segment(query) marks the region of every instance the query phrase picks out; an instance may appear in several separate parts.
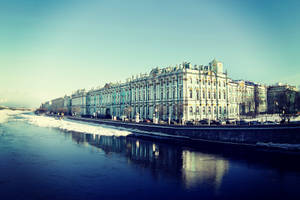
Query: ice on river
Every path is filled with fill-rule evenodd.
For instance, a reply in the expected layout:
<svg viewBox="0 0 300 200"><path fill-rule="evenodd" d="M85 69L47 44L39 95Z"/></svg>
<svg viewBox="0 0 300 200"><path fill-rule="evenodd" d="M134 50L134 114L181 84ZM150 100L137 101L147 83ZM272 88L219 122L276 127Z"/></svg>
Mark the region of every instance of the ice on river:
<svg viewBox="0 0 300 200"><path fill-rule="evenodd" d="M0 124L5 123L11 118L14 116L16 116L16 115L24 113L24 111L13 110L7 109L2 109L4 110L0 110Z"/></svg>
<svg viewBox="0 0 300 200"><path fill-rule="evenodd" d="M95 125L87 123L74 122L67 120L62 120L56 119L51 117L34 115L22 114L21 117L27 122L34 125L42 127L46 127L57 128L61 130L67 131L71 131L85 133L100 135L115 136L126 136L130 134L132 133L124 130L120 130L108 127L104 127L100 125Z"/></svg>
<svg viewBox="0 0 300 200"><path fill-rule="evenodd" d="M0 110L0 124L3 124L9 121L14 120L20 120L31 124L37 126L44 127L57 128L61 130L67 131L71 131L83 133L95 134L99 135L116 136L126 136L130 134L131 134L131 132L126 130L121 130L104 126L93 124L88 123L74 122L67 120L58 120L54 118L45 116L41 116L28 114L24 114L27 112L21 111L15 111L7 109L3 109L5 110Z"/></svg>

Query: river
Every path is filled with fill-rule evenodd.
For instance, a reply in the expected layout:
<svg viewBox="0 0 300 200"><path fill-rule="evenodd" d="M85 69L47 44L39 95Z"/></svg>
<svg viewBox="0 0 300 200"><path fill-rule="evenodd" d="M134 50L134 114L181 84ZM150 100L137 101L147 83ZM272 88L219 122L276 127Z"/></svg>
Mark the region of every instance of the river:
<svg viewBox="0 0 300 200"><path fill-rule="evenodd" d="M117 129L105 126L54 119L16 111L0 110L0 189L1 199L300 199L300 170L299 155L293 154L284 154L261 151L252 151L236 148L212 146L208 145L196 147L166 140L148 139L132 136L130 131Z"/></svg>

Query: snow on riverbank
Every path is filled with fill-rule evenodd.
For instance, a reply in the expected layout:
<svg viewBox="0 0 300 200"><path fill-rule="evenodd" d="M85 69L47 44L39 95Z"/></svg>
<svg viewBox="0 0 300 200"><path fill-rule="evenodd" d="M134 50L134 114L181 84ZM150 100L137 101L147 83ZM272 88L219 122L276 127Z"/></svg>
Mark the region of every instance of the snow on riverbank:
<svg viewBox="0 0 300 200"><path fill-rule="evenodd" d="M16 115L23 113L25 112L23 111L14 110L6 109L2 109L4 110L0 110L0 124L2 123L6 123L9 119Z"/></svg>
<svg viewBox="0 0 300 200"><path fill-rule="evenodd" d="M269 121L280 122L281 120L280 116L277 114L267 114L263 115L260 115L255 118L244 118L245 121L257 121L262 122ZM296 116L298 117L293 117L289 120L292 121L300 121L300 116Z"/></svg>
<svg viewBox="0 0 300 200"><path fill-rule="evenodd" d="M282 149L289 150L300 150L300 144L291 144L277 143L273 143L271 142L267 143L261 142L259 142L256 144L257 146L270 147Z"/></svg>
<svg viewBox="0 0 300 200"><path fill-rule="evenodd" d="M126 136L130 134L131 134L131 132L123 130L114 129L114 128L105 127L98 125L94 125L86 123L73 122L65 120L59 120L51 117L43 116L31 115L21 114L23 115L19 115L24 119L21 119L31 124L42 127L58 128L58 129L66 131L72 131L76 132L94 134L98 135L113 136Z"/></svg>

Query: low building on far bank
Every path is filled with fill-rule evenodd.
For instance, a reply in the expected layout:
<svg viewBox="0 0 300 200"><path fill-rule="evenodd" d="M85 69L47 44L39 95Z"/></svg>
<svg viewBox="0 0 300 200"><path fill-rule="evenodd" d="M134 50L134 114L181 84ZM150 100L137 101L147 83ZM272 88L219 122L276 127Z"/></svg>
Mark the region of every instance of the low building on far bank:
<svg viewBox="0 0 300 200"><path fill-rule="evenodd" d="M51 100L51 107L50 111L54 113L59 113L66 112L66 110L64 108L64 99L65 98L62 97L58 98Z"/></svg>
<svg viewBox="0 0 300 200"><path fill-rule="evenodd" d="M86 101L87 93L85 90L86 89L81 89L76 91L71 95L70 100L71 98L71 114L74 115L78 115L83 116L87 115L86 109L87 107Z"/></svg>

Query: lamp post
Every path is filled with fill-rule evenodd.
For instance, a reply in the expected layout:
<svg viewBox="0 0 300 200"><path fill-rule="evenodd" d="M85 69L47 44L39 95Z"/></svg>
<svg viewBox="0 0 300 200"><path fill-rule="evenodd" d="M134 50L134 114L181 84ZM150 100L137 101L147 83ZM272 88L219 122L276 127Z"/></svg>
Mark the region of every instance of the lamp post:
<svg viewBox="0 0 300 200"><path fill-rule="evenodd" d="M158 109L156 105L155 108L155 123L158 123L158 120L157 115Z"/></svg>

